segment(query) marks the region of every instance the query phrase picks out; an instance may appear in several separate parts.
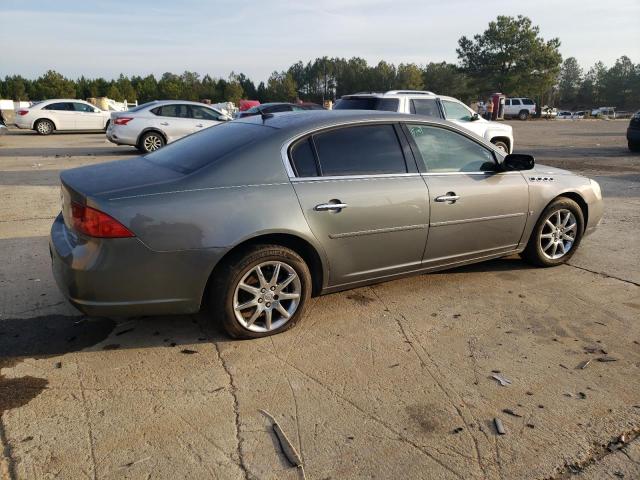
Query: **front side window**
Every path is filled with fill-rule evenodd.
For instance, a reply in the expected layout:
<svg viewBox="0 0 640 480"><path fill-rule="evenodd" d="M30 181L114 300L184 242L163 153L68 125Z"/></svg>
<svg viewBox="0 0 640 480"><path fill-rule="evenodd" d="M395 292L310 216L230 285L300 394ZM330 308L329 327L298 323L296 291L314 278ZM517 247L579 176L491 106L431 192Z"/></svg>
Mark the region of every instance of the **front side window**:
<svg viewBox="0 0 640 480"><path fill-rule="evenodd" d="M192 118L196 119L209 120L218 120L218 114L213 110L205 107L197 106L191 106L191 114Z"/></svg>
<svg viewBox="0 0 640 480"><path fill-rule="evenodd" d="M421 155L427 172L437 173L458 172L472 172L495 171L496 163L492 152L461 134L442 128L409 123L408 129Z"/></svg>
<svg viewBox="0 0 640 480"><path fill-rule="evenodd" d="M415 114L428 116L430 117L441 118L440 111L436 99L410 99L410 113Z"/></svg>
<svg viewBox="0 0 640 480"><path fill-rule="evenodd" d="M345 127L314 135L314 139L323 176L365 175L407 173L407 168L399 141L393 125L365 125L367 126Z"/></svg>
<svg viewBox="0 0 640 480"><path fill-rule="evenodd" d="M446 100L442 101L444 107L447 120L457 120L470 121L472 117L470 112L462 103Z"/></svg>
<svg viewBox="0 0 640 480"><path fill-rule="evenodd" d="M46 110L64 111L68 111L73 110L73 105L70 103L62 102L58 102L60 103L53 103L42 108Z"/></svg>
<svg viewBox="0 0 640 480"><path fill-rule="evenodd" d="M91 106L83 103L74 102L76 103L73 103L74 110L80 112L85 112L94 113L95 109Z"/></svg>

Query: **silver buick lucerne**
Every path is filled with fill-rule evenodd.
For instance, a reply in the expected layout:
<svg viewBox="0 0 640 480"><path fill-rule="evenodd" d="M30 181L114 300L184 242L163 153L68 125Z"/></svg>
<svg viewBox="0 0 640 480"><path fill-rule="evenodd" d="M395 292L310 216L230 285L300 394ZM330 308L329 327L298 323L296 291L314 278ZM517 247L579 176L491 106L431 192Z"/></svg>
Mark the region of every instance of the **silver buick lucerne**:
<svg viewBox="0 0 640 480"><path fill-rule="evenodd" d="M454 124L425 117L370 111L322 111L259 115L222 124L187 137L146 156L67 170L61 174L63 208L52 227L50 245L56 282L73 305L89 315L120 316L193 313L208 305L211 316L234 337L252 338L283 332L300 321L311 296L519 253L528 262L545 267L562 264L572 256L583 237L593 231L602 217L603 205L599 183L557 168L535 166L533 157L521 154L506 155L489 143Z"/></svg>

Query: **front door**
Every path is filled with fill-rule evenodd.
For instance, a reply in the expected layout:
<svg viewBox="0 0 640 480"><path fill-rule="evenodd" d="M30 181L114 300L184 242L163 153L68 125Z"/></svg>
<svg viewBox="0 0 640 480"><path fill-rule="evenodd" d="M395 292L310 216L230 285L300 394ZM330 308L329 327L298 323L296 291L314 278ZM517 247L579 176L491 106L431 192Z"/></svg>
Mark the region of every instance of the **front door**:
<svg viewBox="0 0 640 480"><path fill-rule="evenodd" d="M156 108L151 111L158 117L154 119L154 125L166 135L168 143L190 134L195 130L196 121L191 117L189 104L168 104Z"/></svg>
<svg viewBox="0 0 640 480"><path fill-rule="evenodd" d="M462 133L441 127L410 124L408 130L424 163L424 179L429 188L431 209L429 237L424 257L425 266L446 265L515 250L520 240L527 220L529 200L528 185L520 172L498 172L494 152Z"/></svg>
<svg viewBox="0 0 640 480"><path fill-rule="evenodd" d="M296 175L292 182L307 221L313 233L323 246L329 261L329 286L342 285L419 268L427 238L429 211L427 187L416 169L415 162L409 151L402 148L396 126L389 124L341 127L315 134L298 141L289 152Z"/></svg>
<svg viewBox="0 0 640 480"><path fill-rule="evenodd" d="M77 102L73 103L75 114L75 129L84 130L95 130L104 128L104 116L94 107L88 104Z"/></svg>

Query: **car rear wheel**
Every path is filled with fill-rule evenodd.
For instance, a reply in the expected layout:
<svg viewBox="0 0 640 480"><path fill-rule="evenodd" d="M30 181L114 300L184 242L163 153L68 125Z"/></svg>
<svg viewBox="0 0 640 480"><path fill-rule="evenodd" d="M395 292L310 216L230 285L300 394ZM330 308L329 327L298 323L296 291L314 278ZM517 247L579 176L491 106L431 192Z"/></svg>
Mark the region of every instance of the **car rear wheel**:
<svg viewBox="0 0 640 480"><path fill-rule="evenodd" d="M634 142L628 141L628 147L631 152L640 152L640 143L636 143Z"/></svg>
<svg viewBox="0 0 640 480"><path fill-rule="evenodd" d="M497 140L499 141L492 141L492 142L496 147L497 148L507 154L509 153L509 149L507 143L503 141Z"/></svg>
<svg viewBox="0 0 640 480"><path fill-rule="evenodd" d="M162 135L156 132L147 132L141 137L138 148L145 153L149 153L157 150L161 148L165 145L165 141Z"/></svg>
<svg viewBox="0 0 640 480"><path fill-rule="evenodd" d="M520 120L527 120L529 116L529 112L525 110L519 112L518 117Z"/></svg>
<svg viewBox="0 0 640 480"><path fill-rule="evenodd" d="M214 319L219 320L228 334L236 338L259 338L283 332L294 326L302 319L307 300L311 295L311 275L308 267L302 258L291 249L274 245L260 245L230 259L215 274L211 289L210 304Z"/></svg>
<svg viewBox="0 0 640 480"><path fill-rule="evenodd" d="M104 129L105 131L109 128L110 124L110 120L108 120L105 125Z"/></svg>
<svg viewBox="0 0 640 480"><path fill-rule="evenodd" d="M44 135L48 135L52 133L55 129L55 127L52 121L46 119L42 119L37 121L35 125L35 129L39 134Z"/></svg>
<svg viewBox="0 0 640 480"><path fill-rule="evenodd" d="M568 198L561 197L549 204L540 217L533 230L527 246L522 255L525 260L532 264L543 267L549 267L564 263L570 259L579 245L584 231L584 219L581 208L576 202Z"/></svg>

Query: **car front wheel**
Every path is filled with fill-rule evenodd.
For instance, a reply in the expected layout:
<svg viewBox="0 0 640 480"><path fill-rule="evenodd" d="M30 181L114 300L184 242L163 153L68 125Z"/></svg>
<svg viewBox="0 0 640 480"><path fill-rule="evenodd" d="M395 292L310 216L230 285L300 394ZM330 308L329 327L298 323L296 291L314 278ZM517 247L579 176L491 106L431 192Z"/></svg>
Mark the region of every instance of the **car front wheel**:
<svg viewBox="0 0 640 480"><path fill-rule="evenodd" d="M579 245L584 229L584 219L581 208L576 202L568 198L561 197L550 203L543 212L535 226L527 246L522 255L525 260L532 264L543 267L555 266L564 263L570 259Z"/></svg>
<svg viewBox="0 0 640 480"><path fill-rule="evenodd" d="M640 143L639 143L628 141L628 149L632 152L640 152Z"/></svg>
<svg viewBox="0 0 640 480"><path fill-rule="evenodd" d="M311 295L311 277L309 269L304 260L293 250L281 246L271 245L259 245L240 255L236 255L222 265L212 283L210 305L215 320L219 320L228 334L236 338L259 338L283 332L294 326L302 319L307 300Z"/></svg>

